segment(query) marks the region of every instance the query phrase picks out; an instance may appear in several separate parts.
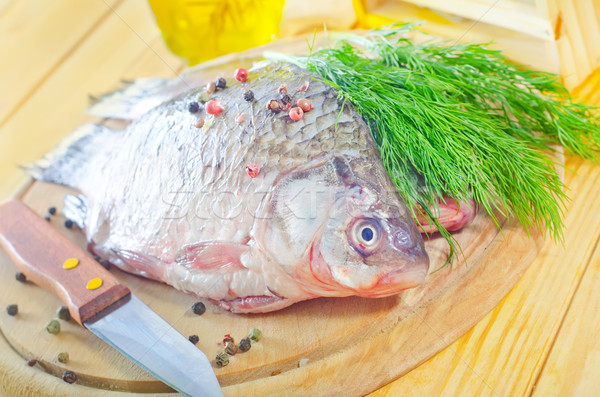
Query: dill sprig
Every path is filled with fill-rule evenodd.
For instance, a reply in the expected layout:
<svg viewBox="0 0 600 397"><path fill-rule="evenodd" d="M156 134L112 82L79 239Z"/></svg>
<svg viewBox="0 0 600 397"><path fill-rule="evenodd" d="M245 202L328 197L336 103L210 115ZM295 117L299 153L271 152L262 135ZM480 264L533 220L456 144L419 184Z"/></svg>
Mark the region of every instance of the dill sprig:
<svg viewBox="0 0 600 397"><path fill-rule="evenodd" d="M439 197L447 196L462 200L473 197L498 225L497 213L508 217L515 216L528 232L533 225L545 235L548 231L556 241L561 239L563 224L561 218L566 198L564 186L555 169L555 164L547 154L553 144L560 143L568 150L585 158L595 158L600 149L600 120L591 107L571 101L567 90L553 74L530 70L508 62L500 52L489 49L483 44L454 44L432 41L416 44L405 36L412 26L396 25L387 28L371 31L364 36L348 35L336 47L313 52L307 57L284 57L290 61L313 72L323 81L338 89L340 96L351 102L368 124L378 148L384 165L413 214L422 211L448 241L453 253L457 246L450 233L443 229L434 216Z"/></svg>

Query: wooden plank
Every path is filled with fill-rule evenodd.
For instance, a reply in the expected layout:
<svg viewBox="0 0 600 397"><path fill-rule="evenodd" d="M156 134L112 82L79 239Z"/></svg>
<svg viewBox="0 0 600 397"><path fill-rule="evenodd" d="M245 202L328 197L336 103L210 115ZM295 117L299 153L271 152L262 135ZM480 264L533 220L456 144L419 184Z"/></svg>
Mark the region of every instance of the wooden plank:
<svg viewBox="0 0 600 397"><path fill-rule="evenodd" d="M35 91L86 38L89 34L111 14L111 9L106 5L117 6L123 0L107 0L106 4L101 1L85 2L77 0L33 0L8 2L0 8L0 52L5 60L0 65L0 127Z"/></svg>
<svg viewBox="0 0 600 397"><path fill-rule="evenodd" d="M470 331L442 352L418 368L369 396L376 397L403 395L410 389L409 395L422 396L486 395L519 396L531 394L535 380L542 369L544 359L548 355L562 320L600 237L600 202L589 198L600 196L600 167L572 156L567 161L566 181L571 199L565 218L566 229L564 246L547 242L523 278L505 299L487 316ZM557 364L557 370L565 370L567 364Z"/></svg>
<svg viewBox="0 0 600 397"><path fill-rule="evenodd" d="M404 22L426 22L420 29L433 35L463 42L492 42L490 48L501 49L506 56L515 61L529 66L534 69L558 73L559 67L555 45L552 39L543 40L508 29L479 22L452 17L446 14L442 15L421 7L406 3L387 2L369 11L361 27L370 28L397 21Z"/></svg>
<svg viewBox="0 0 600 397"><path fill-rule="evenodd" d="M59 140L83 122L93 120L85 114L89 94L98 94L117 87L119 79L146 76L172 76L182 68L182 61L170 53L160 38L160 33L154 22L149 6L144 0L129 0L114 9L119 15L112 11L105 21L79 45L52 75L48 77L3 126L0 135L0 179L5 181L0 188L0 197L6 197L21 183L26 179L23 173L17 168L17 164L35 161L57 145ZM69 9L64 9L64 14L56 17L56 22L69 18ZM155 49L149 51L148 44Z"/></svg>

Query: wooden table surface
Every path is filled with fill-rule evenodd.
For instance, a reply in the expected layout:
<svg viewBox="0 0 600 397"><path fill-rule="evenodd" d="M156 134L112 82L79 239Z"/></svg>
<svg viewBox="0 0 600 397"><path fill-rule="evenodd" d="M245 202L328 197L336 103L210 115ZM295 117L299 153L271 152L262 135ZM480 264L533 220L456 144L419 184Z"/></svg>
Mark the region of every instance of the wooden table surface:
<svg viewBox="0 0 600 397"><path fill-rule="evenodd" d="M600 254L598 247L600 235L600 166L568 154L566 162L566 181L571 199L564 217L566 231L563 244L548 241L524 277L499 305L466 334L418 368L372 394L377 397L403 395L428 396L481 396L561 395L593 396L600 394ZM183 69L183 63L166 49L145 0L0 0L0 173L0 201L8 197L27 179L15 165L36 160L56 145L62 137L78 125L92 119L84 114L89 93L101 93L115 87L119 80L147 76L172 76ZM589 104L600 105L600 70L596 70L583 84L573 90L573 95ZM0 336L0 379L11 374L15 361L22 360ZM29 373L34 382L63 382L38 369L23 366L21 371ZM80 393L73 384L74 395Z"/></svg>

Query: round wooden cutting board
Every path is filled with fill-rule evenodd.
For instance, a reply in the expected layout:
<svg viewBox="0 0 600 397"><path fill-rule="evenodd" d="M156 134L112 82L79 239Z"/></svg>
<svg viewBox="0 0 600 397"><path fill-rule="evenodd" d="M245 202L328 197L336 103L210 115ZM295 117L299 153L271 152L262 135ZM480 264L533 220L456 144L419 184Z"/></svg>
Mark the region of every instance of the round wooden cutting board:
<svg viewBox="0 0 600 397"><path fill-rule="evenodd" d="M518 281L541 247L542 241L537 231L528 235L515 220L502 221L502 232L484 213L479 213L473 223L455 235L463 250L463 256L451 266L441 268L447 257L447 246L442 238L435 237L425 243L431 260L431 271L426 284L393 297L378 299L350 298L317 299L299 303L278 312L252 315L238 315L224 312L207 304L208 312L198 317L190 308L197 299L163 284L130 275L113 268L111 272L125 284L141 299L185 336L199 335L198 345L212 361L215 372L226 396L315 395L347 396L363 395L388 383L416 367L450 344L472 327L500 301ZM18 376L8 382L28 383L26 390L37 395L120 395L124 392L151 393L168 393L172 390L146 373L84 328L73 322L61 321L62 330L57 336L45 332L45 323L54 317L61 302L54 296L33 284L17 282L14 276L17 269L4 252L0 251L0 281L2 302L19 304L19 314L11 318L4 309L0 315L0 327L7 342L23 359L14 363L17 375L28 359L38 359L38 369L56 375L55 383L40 385ZM68 190L63 187L36 182L19 194L20 198L42 216L50 206L56 206L61 214L63 196ZM218 368L213 359L223 349L221 342L226 333L238 340L246 336L251 328L259 328L265 336L247 352L232 356L229 366ZM204 65L207 81L223 71L228 73L241 65L246 67L251 59L249 53L242 57L226 57ZM62 215L55 215L50 222L62 233L82 247L86 246L84 235L78 230L64 228ZM66 369L78 374L78 383L87 387L66 384L59 378ZM68 352L71 360L64 365L56 360L58 352ZM302 40L294 45L305 45Z"/></svg>

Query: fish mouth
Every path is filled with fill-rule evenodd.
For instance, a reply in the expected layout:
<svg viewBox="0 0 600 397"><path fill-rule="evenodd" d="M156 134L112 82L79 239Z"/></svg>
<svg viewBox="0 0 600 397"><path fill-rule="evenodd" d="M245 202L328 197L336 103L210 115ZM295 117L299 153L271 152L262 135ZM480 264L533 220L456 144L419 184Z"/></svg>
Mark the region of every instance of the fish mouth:
<svg viewBox="0 0 600 397"><path fill-rule="evenodd" d="M410 270L402 269L398 269L385 274L384 276L380 278L376 285L367 291L361 291L360 296L369 297L383 297L396 294L404 290L416 287L424 283L428 273L428 269L425 267L422 269Z"/></svg>

